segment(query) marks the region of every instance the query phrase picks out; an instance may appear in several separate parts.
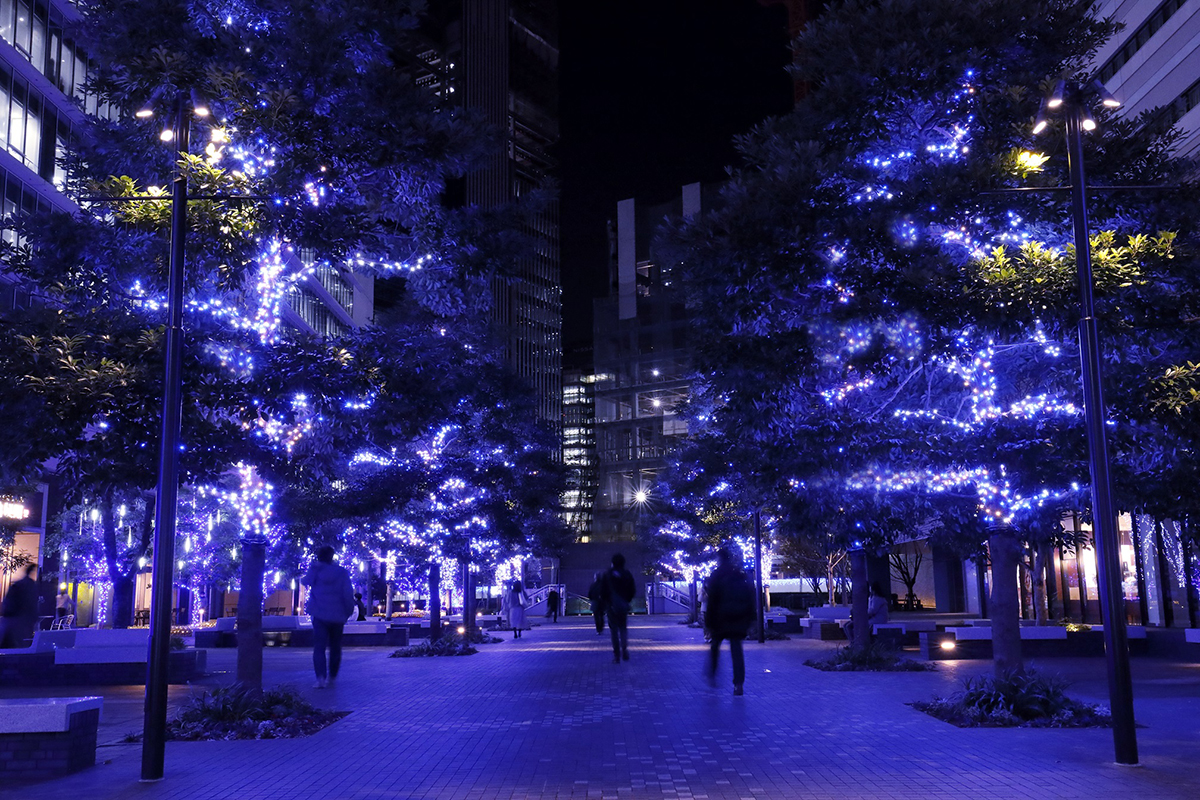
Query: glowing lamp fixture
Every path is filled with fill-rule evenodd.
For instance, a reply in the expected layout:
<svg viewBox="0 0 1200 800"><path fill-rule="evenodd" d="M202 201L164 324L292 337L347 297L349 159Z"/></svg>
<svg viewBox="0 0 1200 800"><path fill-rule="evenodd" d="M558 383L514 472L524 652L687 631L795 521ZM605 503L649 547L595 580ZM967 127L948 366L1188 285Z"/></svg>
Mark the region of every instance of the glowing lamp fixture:
<svg viewBox="0 0 1200 800"><path fill-rule="evenodd" d="M942 650L950 651L955 649L956 645L955 641L949 640L941 640L940 646Z"/></svg>
<svg viewBox="0 0 1200 800"><path fill-rule="evenodd" d="M206 102L199 96L197 92L193 88L190 93L193 109L193 113L198 117L205 118L210 115L210 111Z"/></svg>
<svg viewBox="0 0 1200 800"><path fill-rule="evenodd" d="M1121 106L1121 102L1117 100L1099 79L1095 79L1092 84L1092 88L1100 98L1103 105L1110 108L1117 108Z"/></svg>
<svg viewBox="0 0 1200 800"><path fill-rule="evenodd" d="M648 495L646 491L642 490L635 491L634 497L635 501L639 503L643 503L647 501Z"/></svg>
<svg viewBox="0 0 1200 800"><path fill-rule="evenodd" d="M1060 79L1056 84L1047 104L1050 109L1057 109L1063 105L1066 86L1065 80Z"/></svg>

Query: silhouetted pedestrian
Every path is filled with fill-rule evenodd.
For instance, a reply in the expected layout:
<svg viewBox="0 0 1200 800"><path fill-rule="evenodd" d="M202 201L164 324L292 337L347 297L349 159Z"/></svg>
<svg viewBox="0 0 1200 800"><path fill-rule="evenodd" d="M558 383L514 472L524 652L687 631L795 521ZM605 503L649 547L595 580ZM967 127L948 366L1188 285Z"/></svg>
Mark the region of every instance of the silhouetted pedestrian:
<svg viewBox="0 0 1200 800"><path fill-rule="evenodd" d="M868 630L873 634L874 626L880 624L886 624L889 620L889 602L884 596L878 582L872 582L869 587L867 617ZM843 627L847 639L853 644L854 638L854 631L853 621L849 620Z"/></svg>
<svg viewBox="0 0 1200 800"><path fill-rule="evenodd" d="M595 624L597 635L603 634L605 611L603 596L603 573L599 572L595 574L595 578L588 591L588 595L591 605L591 609Z"/></svg>
<svg viewBox="0 0 1200 800"><path fill-rule="evenodd" d="M355 605L357 609L357 617L356 621L366 621L366 605L363 599L363 595L356 592L354 595Z"/></svg>
<svg viewBox="0 0 1200 800"><path fill-rule="evenodd" d="M312 622L314 647L313 660L316 677L316 688L325 688L337 678L342 656L342 638L345 624L356 609L354 592L349 573L346 569L333 563L334 547L322 546L317 553L316 559L300 582L309 588L307 607ZM329 652L328 659L328 672L326 668L326 648Z"/></svg>
<svg viewBox="0 0 1200 800"><path fill-rule="evenodd" d="M602 594L603 601L607 614L614 654L614 663L618 663L622 660L629 660L627 620L636 591L636 586L632 575L625 567L625 557L617 552L612 558L612 567L604 575Z"/></svg>
<svg viewBox="0 0 1200 800"><path fill-rule="evenodd" d="M722 548L718 553L718 567L706 580L707 600L706 626L711 640L707 673L710 682L714 686L721 641L725 639L729 640L733 666L734 695L742 695L744 691L745 669L743 642L754 618L755 608L755 591L749 580L728 549Z"/></svg>
<svg viewBox="0 0 1200 800"><path fill-rule="evenodd" d="M509 624L514 633L514 639L521 638L522 632L525 627L525 611L527 602L521 581L517 580L513 582L508 594L508 606Z"/></svg>
<svg viewBox="0 0 1200 800"><path fill-rule="evenodd" d="M31 563L24 568L24 576L11 584L0 608L0 648L22 648L29 645L34 633L38 614L38 594L37 583L33 576L38 566Z"/></svg>
<svg viewBox="0 0 1200 800"><path fill-rule="evenodd" d="M548 612L552 622L557 622L559 614L559 609L561 598L559 592L555 589L551 589L547 596Z"/></svg>

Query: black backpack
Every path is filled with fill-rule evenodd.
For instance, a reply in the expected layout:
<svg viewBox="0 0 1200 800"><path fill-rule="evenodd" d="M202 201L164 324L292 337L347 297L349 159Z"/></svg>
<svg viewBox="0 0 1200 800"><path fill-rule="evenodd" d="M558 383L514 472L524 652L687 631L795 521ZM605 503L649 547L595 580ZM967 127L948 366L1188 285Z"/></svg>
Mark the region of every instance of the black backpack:
<svg viewBox="0 0 1200 800"><path fill-rule="evenodd" d="M732 571L721 578L719 611L723 622L731 627L745 629L749 629L754 619L756 608L754 587L743 571Z"/></svg>

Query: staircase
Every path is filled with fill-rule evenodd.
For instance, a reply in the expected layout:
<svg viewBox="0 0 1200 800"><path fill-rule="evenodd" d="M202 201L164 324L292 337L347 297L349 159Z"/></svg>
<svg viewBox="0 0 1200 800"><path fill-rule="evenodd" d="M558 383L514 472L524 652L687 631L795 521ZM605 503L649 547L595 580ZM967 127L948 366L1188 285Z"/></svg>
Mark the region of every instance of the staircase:
<svg viewBox="0 0 1200 800"><path fill-rule="evenodd" d="M692 610L692 602L689 592L681 590L672 585L664 583L647 583L647 590L648 606L653 609L652 613L681 613L690 614Z"/></svg>

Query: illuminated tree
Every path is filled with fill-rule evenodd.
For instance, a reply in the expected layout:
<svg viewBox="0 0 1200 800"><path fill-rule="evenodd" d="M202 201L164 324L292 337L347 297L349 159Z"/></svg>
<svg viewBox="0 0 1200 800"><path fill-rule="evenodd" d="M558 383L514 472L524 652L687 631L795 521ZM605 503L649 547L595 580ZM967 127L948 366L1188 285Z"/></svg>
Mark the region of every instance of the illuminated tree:
<svg viewBox="0 0 1200 800"><path fill-rule="evenodd" d="M848 544L880 549L918 527L963 552L991 551L994 587L1014 584L1022 542L1038 544L1056 536L1063 510L1084 508L1087 477L1077 355L1070 216L1066 194L1006 191L1069 184L1059 136L1037 141L1030 130L1048 78L1074 75L1112 30L1081 2L894 2L842 3L808 26L798 42L798 75L813 89L792 115L769 121L738 142L748 166L734 175L717 210L669 232L672 261L681 264L697 322L698 368L707 377L708 431L778 469L775 496L794 495L792 521L817 520ZM1165 230L1193 233L1194 199L1113 192L1091 197L1097 301L1102 316L1111 421L1117 426L1118 481L1128 481L1142 449L1162 443L1147 414L1146 391L1153 379L1195 352L1193 262ZM1186 171L1169 157L1170 137L1139 123L1100 119L1100 132L1088 139L1088 173L1096 184L1167 184ZM997 669L1021 669L1014 592L989 607L996 624ZM855 595L863 595L865 572L856 570Z"/></svg>

